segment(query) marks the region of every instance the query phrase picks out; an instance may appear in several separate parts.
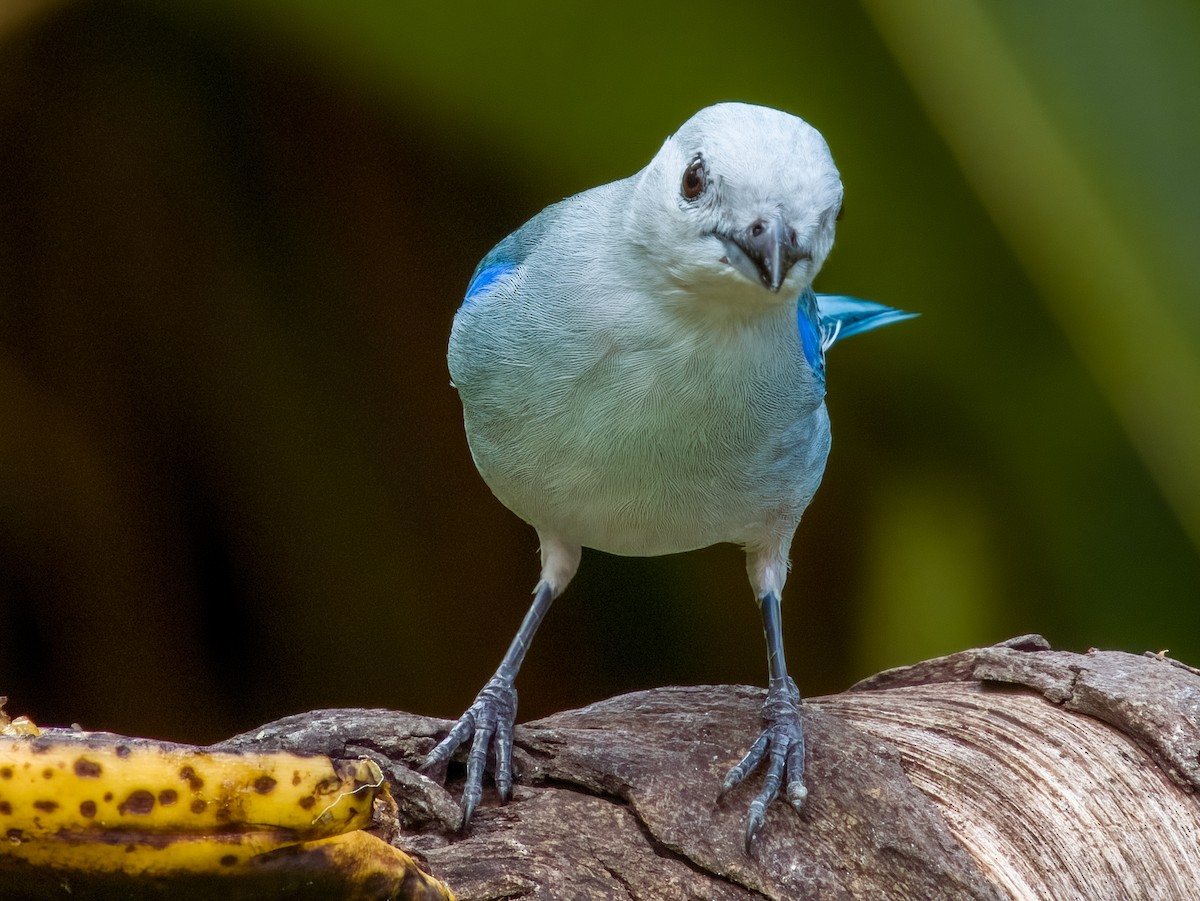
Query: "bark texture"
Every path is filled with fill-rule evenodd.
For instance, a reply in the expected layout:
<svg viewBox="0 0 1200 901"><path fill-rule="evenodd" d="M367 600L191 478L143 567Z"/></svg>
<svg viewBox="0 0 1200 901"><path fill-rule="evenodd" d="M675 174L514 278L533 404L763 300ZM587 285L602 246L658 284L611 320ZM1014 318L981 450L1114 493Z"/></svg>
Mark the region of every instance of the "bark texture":
<svg viewBox="0 0 1200 901"><path fill-rule="evenodd" d="M757 735L763 690L736 686L665 688L625 695L517 727L515 757L521 775L511 803L499 807L490 788L465 835L456 801L463 768L452 764L446 788L411 770L449 725L446 721L378 710L331 710L290 717L223 743L227 747L265 746L376 758L391 778L398 808L390 840L419 857L463 899L542 898L597 899L1008 898L1195 898L1200 887L1200 673L1162 655L1093 651L1083 655L1052 650L1039 635L878 674L842 694L807 702L809 800L802 815L776 801L749 854L743 849L743 821L758 778L720 796L722 776Z"/></svg>

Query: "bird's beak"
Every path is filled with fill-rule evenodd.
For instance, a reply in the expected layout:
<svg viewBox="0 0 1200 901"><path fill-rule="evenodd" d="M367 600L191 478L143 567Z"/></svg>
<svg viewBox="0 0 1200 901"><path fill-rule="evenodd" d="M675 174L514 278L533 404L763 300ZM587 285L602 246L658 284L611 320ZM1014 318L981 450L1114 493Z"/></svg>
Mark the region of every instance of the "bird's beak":
<svg viewBox="0 0 1200 901"><path fill-rule="evenodd" d="M811 259L811 253L799 245L795 232L779 214L769 218L760 218L744 229L722 237L729 252L727 258L732 265L748 277L757 279L772 292L778 292L784 280L795 263L803 259Z"/></svg>

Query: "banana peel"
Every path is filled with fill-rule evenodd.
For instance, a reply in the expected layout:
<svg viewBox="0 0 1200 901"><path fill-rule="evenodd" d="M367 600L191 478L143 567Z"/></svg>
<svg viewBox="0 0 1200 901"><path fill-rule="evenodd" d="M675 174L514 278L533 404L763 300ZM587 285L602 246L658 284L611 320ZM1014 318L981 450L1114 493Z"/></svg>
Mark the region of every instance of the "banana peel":
<svg viewBox="0 0 1200 901"><path fill-rule="evenodd" d="M226 901L243 898L454 899L453 892L422 871L411 857L369 832L375 803L391 801L380 767L369 759L343 761L279 751L239 753L97 733L39 729L27 720L15 728L4 716L0 726L0 898L221 898Z"/></svg>

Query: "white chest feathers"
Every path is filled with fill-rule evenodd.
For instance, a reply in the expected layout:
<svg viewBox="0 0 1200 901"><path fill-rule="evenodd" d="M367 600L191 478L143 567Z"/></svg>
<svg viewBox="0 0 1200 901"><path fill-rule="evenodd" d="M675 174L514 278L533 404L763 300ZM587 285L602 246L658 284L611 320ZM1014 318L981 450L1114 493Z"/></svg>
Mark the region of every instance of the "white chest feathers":
<svg viewBox="0 0 1200 901"><path fill-rule="evenodd" d="M579 310L555 323L515 310L486 310L467 307L457 316L451 342L450 367L463 402L468 439L478 468L498 498L542 533L575 544L632 556L672 553L723 542L755 546L792 531L819 484L829 446L829 428L821 388L804 362L793 311L785 308L749 321L712 328L638 317L614 318Z"/></svg>

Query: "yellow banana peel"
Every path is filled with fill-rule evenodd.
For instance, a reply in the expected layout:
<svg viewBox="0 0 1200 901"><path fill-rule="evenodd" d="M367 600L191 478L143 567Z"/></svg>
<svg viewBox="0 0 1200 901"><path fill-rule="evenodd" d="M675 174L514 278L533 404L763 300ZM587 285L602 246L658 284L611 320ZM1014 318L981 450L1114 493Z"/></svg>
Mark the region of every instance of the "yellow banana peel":
<svg viewBox="0 0 1200 901"><path fill-rule="evenodd" d="M379 767L371 760L339 761L284 752L252 753L212 752L199 747L115 740L110 736L67 738L48 736L0 737L0 817L23 819L21 841L40 841L52 835L100 829L123 829L160 835L170 833L191 834L272 832L295 841L337 834L369 825L374 791L383 784Z"/></svg>
<svg viewBox="0 0 1200 901"><path fill-rule="evenodd" d="M139 881L169 879L179 891L214 880L229 886L251 878L274 888L290 880L309 889L333 878L340 897L390 897L453 898L449 890L422 872L411 858L363 829L371 824L375 799L388 793L380 767L369 759L340 761L285 752L216 752L200 747L128 739L103 733L37 732L9 733L7 722L0 724L0 900L16 878L32 885L43 875L62 885L82 885L95 878L135 888ZM374 892L355 895L355 886Z"/></svg>

